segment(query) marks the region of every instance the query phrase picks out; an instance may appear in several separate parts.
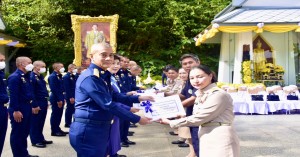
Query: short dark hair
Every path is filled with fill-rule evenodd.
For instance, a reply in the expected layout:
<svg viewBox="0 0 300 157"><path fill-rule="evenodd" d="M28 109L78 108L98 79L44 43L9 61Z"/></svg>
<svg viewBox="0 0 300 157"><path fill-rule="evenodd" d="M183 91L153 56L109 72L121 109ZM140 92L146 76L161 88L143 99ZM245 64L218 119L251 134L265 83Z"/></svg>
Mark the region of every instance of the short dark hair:
<svg viewBox="0 0 300 157"><path fill-rule="evenodd" d="M172 70L178 73L178 68L174 67L175 66L171 66L167 69L167 73L169 70Z"/></svg>
<svg viewBox="0 0 300 157"><path fill-rule="evenodd" d="M192 58L194 61L199 62L200 62L200 60L198 56L194 54L185 54L183 55L182 55L179 61L179 62L182 66L182 60L186 59L187 58Z"/></svg>
<svg viewBox="0 0 300 157"><path fill-rule="evenodd" d="M114 55L114 60L119 60L120 62L120 58L119 55L115 54Z"/></svg>
<svg viewBox="0 0 300 157"><path fill-rule="evenodd" d="M71 68L75 67L76 69L76 65L74 64L69 64L68 67L68 69Z"/></svg>
<svg viewBox="0 0 300 157"><path fill-rule="evenodd" d="M122 56L121 60L126 59L130 59L126 56Z"/></svg>
<svg viewBox="0 0 300 157"><path fill-rule="evenodd" d="M190 72L195 69L197 69L201 70L205 73L209 75L212 74L212 78L211 83L213 83L217 82L217 78L215 72L211 70L210 69L208 66L204 65L198 65L200 66L193 67Z"/></svg>
<svg viewBox="0 0 300 157"><path fill-rule="evenodd" d="M56 62L52 64L52 68L55 69L56 69L56 68L59 64L63 64L60 62Z"/></svg>
<svg viewBox="0 0 300 157"><path fill-rule="evenodd" d="M167 65L163 68L164 73L165 72L167 72L171 66L172 67L174 66L169 64Z"/></svg>

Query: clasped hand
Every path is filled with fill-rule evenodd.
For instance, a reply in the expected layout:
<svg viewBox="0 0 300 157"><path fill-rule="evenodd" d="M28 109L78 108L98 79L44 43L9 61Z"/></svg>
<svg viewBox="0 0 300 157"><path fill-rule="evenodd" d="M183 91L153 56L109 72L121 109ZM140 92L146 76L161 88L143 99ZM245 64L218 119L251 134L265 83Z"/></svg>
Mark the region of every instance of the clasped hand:
<svg viewBox="0 0 300 157"><path fill-rule="evenodd" d="M32 108L32 113L34 114L38 114L40 110L41 110L39 106L38 107Z"/></svg>
<svg viewBox="0 0 300 157"><path fill-rule="evenodd" d="M146 100L154 102L155 101L154 97L150 96L139 96L138 98L140 102L143 101L148 101Z"/></svg>
<svg viewBox="0 0 300 157"><path fill-rule="evenodd" d="M150 118L145 117L141 117L139 123L139 124L143 125L150 124L152 119Z"/></svg>
<svg viewBox="0 0 300 157"><path fill-rule="evenodd" d="M23 116L21 112L19 111L14 111L13 114L14 120L19 123L20 122L22 121Z"/></svg>
<svg viewBox="0 0 300 157"><path fill-rule="evenodd" d="M161 124L170 124L171 120L170 120L166 118L160 118L160 119L155 122L157 122ZM177 115L176 119L178 119L186 117L185 115Z"/></svg>

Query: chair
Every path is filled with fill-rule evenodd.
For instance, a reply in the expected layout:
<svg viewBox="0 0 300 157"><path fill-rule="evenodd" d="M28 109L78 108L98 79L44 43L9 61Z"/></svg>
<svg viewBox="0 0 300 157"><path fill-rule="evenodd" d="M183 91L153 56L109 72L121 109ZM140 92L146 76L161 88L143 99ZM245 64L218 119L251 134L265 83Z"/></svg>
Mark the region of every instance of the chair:
<svg viewBox="0 0 300 157"><path fill-rule="evenodd" d="M233 100L233 106L234 104L233 112L236 113L240 113L247 114L249 113L249 109L248 105L246 101L243 97L240 96L240 93L236 92L234 93L229 93L231 96Z"/></svg>
<svg viewBox="0 0 300 157"><path fill-rule="evenodd" d="M268 114L268 109L266 101L252 101L251 99L251 95L249 95L247 101L247 103L249 108L249 112L252 116L253 113L262 114Z"/></svg>

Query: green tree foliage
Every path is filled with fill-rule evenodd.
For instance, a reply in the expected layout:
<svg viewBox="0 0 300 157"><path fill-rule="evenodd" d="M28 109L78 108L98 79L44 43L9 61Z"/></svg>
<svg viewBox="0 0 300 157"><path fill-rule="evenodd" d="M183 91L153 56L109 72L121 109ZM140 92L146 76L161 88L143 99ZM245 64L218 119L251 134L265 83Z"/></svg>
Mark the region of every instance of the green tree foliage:
<svg viewBox="0 0 300 157"><path fill-rule="evenodd" d="M208 26L215 15L229 4L230 0L137 0L55 0L2 0L2 14L8 26L7 32L26 41L31 51L32 56L34 60L41 59L49 63L59 61L67 64L72 62L74 57L73 40L74 36L71 27L70 14L97 16L102 15L107 16L115 14L120 14L118 33L117 31L118 52L123 55L127 55L130 59L135 60L146 69L148 69L157 74L161 74L161 68L167 64L171 64L179 66L178 59L184 53L194 53L199 55L203 64L211 65L216 70L219 54L218 47L213 45L204 45L200 47L195 47L194 37Z"/></svg>

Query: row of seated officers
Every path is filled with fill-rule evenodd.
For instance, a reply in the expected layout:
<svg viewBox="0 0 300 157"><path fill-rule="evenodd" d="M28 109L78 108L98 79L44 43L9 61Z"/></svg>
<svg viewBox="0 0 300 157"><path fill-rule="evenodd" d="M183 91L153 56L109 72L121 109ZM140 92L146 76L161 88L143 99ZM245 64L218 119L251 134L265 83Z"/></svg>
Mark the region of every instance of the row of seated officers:
<svg viewBox="0 0 300 157"><path fill-rule="evenodd" d="M60 127L65 101L67 104L65 115L65 127L70 127L70 142L76 151L78 156L104 156L108 155L107 148L109 136L108 132L113 118L112 114L120 117L120 127L121 141L123 145L134 144L134 142L128 140L127 136L130 123L129 121L142 124L147 124L151 122L148 118L138 116L120 106L126 104L130 108L133 103L148 100L153 101L154 97L148 96L126 95L129 91L139 89L136 85L135 78L126 68L127 65L116 74L116 79L120 92L115 92L112 87L111 82L111 75L107 70L111 60L106 59L110 57L113 58L112 50L109 44L100 44L93 46L91 53L92 63L80 76L74 64L68 65L68 72L62 77L65 70L63 64L58 62L53 64L53 71L48 78L48 81L51 92L49 96L44 77L42 74L46 72L46 64L42 61L36 61L32 63L31 59L27 57L17 57L16 62L17 70L9 76L6 84L4 70L5 66L5 56L0 53L0 126L0 157L3 148L8 122L8 113L10 118L12 128L10 138L10 143L12 151L14 157L35 157L38 155L29 155L27 148L27 138L29 134L32 145L36 147L43 148L48 144L52 144L54 142L45 139L43 132L48 106L48 99L50 100L52 111L50 120L51 128L51 136L66 136L67 132L63 131ZM79 136L86 133L87 137ZM8 103L9 105L8 110L5 105ZM74 114L74 121L72 124L72 118ZM125 56L125 61L130 61ZM121 104L114 102L123 102Z"/></svg>

